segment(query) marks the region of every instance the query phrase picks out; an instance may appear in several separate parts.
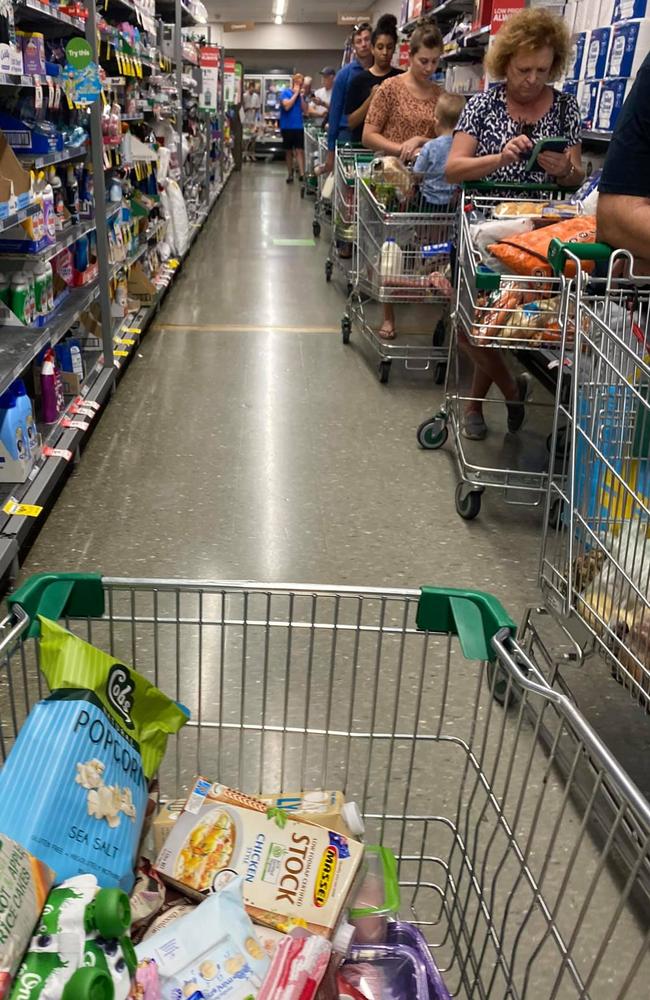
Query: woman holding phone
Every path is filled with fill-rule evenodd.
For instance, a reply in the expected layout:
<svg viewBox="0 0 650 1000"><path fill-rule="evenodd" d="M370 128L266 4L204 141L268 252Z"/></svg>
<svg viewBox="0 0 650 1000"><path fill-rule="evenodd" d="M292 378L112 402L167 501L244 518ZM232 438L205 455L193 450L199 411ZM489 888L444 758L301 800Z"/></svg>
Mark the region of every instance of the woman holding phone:
<svg viewBox="0 0 650 1000"><path fill-rule="evenodd" d="M471 98L457 125L447 163L446 176L450 183L479 180L501 183L552 183L576 188L586 177L581 162L581 115L575 98L554 88L551 82L561 77L571 51L570 34L562 19L542 8L528 8L514 15L502 26L486 56L486 68L491 77L504 82ZM465 413L463 432L468 439L483 440L488 429L483 416L483 401L495 382L505 397L508 410L508 430L514 434L524 422L528 380L513 377L499 351L475 347L464 340L463 347L475 365L471 397ZM534 147L542 139L563 138L567 147L561 151L542 151L531 171L527 165Z"/></svg>

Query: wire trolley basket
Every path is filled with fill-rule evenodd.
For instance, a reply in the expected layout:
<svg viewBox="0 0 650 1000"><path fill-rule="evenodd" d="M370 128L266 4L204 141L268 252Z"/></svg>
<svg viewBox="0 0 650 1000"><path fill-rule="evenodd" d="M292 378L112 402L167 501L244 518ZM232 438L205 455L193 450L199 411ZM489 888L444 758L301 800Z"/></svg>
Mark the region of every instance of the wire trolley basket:
<svg viewBox="0 0 650 1000"><path fill-rule="evenodd" d="M325 274L327 282L331 281L336 267L340 271L350 292L356 269L356 235L357 203L356 174L358 165L371 163L374 155L371 151L359 147L338 144L336 148L332 208L332 238L330 252L325 265Z"/></svg>
<svg viewBox="0 0 650 1000"><path fill-rule="evenodd" d="M456 204L430 205L419 190L415 176L411 191L399 198L393 186L375 182L366 164L357 168L356 274L342 323L343 340L347 343L355 323L380 359L379 374L382 381L387 381L392 361L397 360L422 370L437 365L436 378L440 383L444 380L447 352L445 345L448 313L452 295L453 249L456 237L457 215ZM375 332L367 308L369 301L394 304L438 305L442 310L428 342L386 341Z"/></svg>
<svg viewBox="0 0 650 1000"><path fill-rule="evenodd" d="M639 281L614 278L621 264L633 264L628 254L620 252L611 256L608 279L588 284L580 274L570 289L570 312L575 314L576 341L574 354L563 350L562 365L573 363L572 393L568 399L559 394L553 437L553 462L564 472L550 481L549 504L559 512L545 533L541 563L541 585L551 610L578 625L579 635L591 637L612 665L613 673L647 709L650 705L650 294L647 277ZM563 250L570 259L577 259L570 245ZM584 247L581 252L594 254L594 247Z"/></svg>
<svg viewBox="0 0 650 1000"><path fill-rule="evenodd" d="M318 184L318 178L316 169L319 165L319 141L322 130L317 126L313 124L306 124L304 130L304 143L305 171L301 191L301 197L305 197L306 195L317 196Z"/></svg>
<svg viewBox="0 0 650 1000"><path fill-rule="evenodd" d="M327 192L328 176L326 169L328 154L327 133L322 131L318 138L317 190L314 208L313 231L315 238L321 237L323 223L331 224L332 216L332 197Z"/></svg>
<svg viewBox="0 0 650 1000"><path fill-rule="evenodd" d="M190 709L192 720L171 742L159 774L162 791L172 798L184 792L197 772L250 793L270 794L297 788L338 788L360 804L370 843L382 843L397 856L404 916L421 927L452 996L470 998L631 1000L646 995L649 966L650 807L571 702L550 687L514 637L514 626L499 603L485 594L424 587L421 591L151 580L123 580L51 574L31 579L11 600L11 611L1 625L0 754L4 760L31 705L47 694L38 673L38 641L27 636L39 610L129 664ZM613 813L608 826L597 823L596 802L605 795ZM505 688L505 710L493 698L497 683ZM616 845L623 831L632 845L623 856ZM539 740L541 725L551 738Z"/></svg>
<svg viewBox="0 0 650 1000"><path fill-rule="evenodd" d="M416 433L421 447L435 451L444 445L451 434L460 479L456 489L456 508L460 516L469 521L479 515L485 489L499 489L508 504L537 507L545 503L549 473L549 454L547 442L553 423L554 395L544 393L533 401L528 375L518 368L517 385L525 414L535 408L536 430L527 429L520 439L509 433L505 418L509 417L501 391L489 392L487 399L475 399L470 382L472 365L463 348L504 351L526 369L533 354L542 359L545 370L557 358L563 341L572 342L573 324L566 307L566 285L547 259L540 259L533 274L502 273L484 263L486 248L481 241L481 229L494 223L511 222L533 225L533 220L539 221L551 194L563 194L554 187L511 186L474 182L471 191L463 190L460 209L455 311L447 371L445 407L422 424ZM468 441L462 433L466 407L481 403L490 430L487 441Z"/></svg>

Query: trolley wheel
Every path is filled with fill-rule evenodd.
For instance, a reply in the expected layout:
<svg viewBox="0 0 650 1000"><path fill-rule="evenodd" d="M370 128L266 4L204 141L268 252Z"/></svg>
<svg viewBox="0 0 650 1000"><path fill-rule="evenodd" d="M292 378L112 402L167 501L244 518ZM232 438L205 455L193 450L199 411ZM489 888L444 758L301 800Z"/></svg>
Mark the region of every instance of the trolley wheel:
<svg viewBox="0 0 650 1000"><path fill-rule="evenodd" d="M331 282L333 274L333 263L329 258L325 264L325 275L327 283Z"/></svg>
<svg viewBox="0 0 650 1000"><path fill-rule="evenodd" d="M321 234L321 225L318 220L314 220L313 225L313 234L315 238L319 238Z"/></svg>
<svg viewBox="0 0 650 1000"><path fill-rule="evenodd" d="M444 345L446 337L446 328L444 320L440 319L436 326L433 334L432 343L434 347L439 347Z"/></svg>
<svg viewBox="0 0 650 1000"><path fill-rule="evenodd" d="M442 447L446 442L448 438L448 428L446 423L446 419L441 413L422 423L417 431L417 439L420 447L426 450L436 450Z"/></svg>
<svg viewBox="0 0 650 1000"><path fill-rule="evenodd" d="M380 383L384 385L388 383L389 381L391 369L391 360L384 359L380 363L378 368L378 372Z"/></svg>
<svg viewBox="0 0 650 1000"><path fill-rule="evenodd" d="M482 495L482 490L469 490L464 482L457 483L455 495L455 501L456 509L460 517L468 521L475 519L480 514Z"/></svg>
<svg viewBox="0 0 650 1000"><path fill-rule="evenodd" d="M446 380L447 368L447 362L440 362L435 366L434 373L434 383L437 385L444 385Z"/></svg>
<svg viewBox="0 0 650 1000"><path fill-rule="evenodd" d="M351 332L351 322L350 317L346 315L343 318L341 322L342 339L344 344L348 344L350 342Z"/></svg>

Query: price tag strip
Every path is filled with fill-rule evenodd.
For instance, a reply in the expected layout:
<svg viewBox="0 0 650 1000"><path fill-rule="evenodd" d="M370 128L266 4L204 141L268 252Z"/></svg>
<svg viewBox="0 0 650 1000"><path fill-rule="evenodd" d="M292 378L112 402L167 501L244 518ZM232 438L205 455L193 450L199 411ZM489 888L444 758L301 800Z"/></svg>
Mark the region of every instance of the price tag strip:
<svg viewBox="0 0 650 1000"><path fill-rule="evenodd" d="M42 453L45 458L52 458L63 459L67 462L71 461L73 457L73 453L69 449L55 448L48 446L43 446Z"/></svg>
<svg viewBox="0 0 650 1000"><path fill-rule="evenodd" d="M61 422L61 427L68 429L73 429L87 431L90 427L90 422L83 420L73 420L68 417L64 417Z"/></svg>
<svg viewBox="0 0 650 1000"><path fill-rule="evenodd" d="M19 503L15 498L11 497L6 501L2 509L8 516L38 517L43 510L42 506Z"/></svg>

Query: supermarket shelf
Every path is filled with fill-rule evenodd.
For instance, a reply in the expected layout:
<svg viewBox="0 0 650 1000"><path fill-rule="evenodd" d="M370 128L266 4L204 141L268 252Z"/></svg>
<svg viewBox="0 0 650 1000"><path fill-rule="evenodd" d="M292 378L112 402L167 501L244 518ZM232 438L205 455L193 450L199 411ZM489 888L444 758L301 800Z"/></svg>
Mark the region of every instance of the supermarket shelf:
<svg viewBox="0 0 650 1000"><path fill-rule="evenodd" d="M602 142L607 143L611 140L613 132L609 131L583 130L581 134L583 141L592 142Z"/></svg>
<svg viewBox="0 0 650 1000"><path fill-rule="evenodd" d="M42 87L46 87L51 83L61 86L62 78L46 76L23 75L0 73L0 86L21 87L25 87L34 88L38 82Z"/></svg>
<svg viewBox="0 0 650 1000"><path fill-rule="evenodd" d="M159 17L167 23L175 23L175 4L174 0L157 0L156 5L156 12ZM206 22L195 19L189 9L185 6L181 0L182 22L182 27L190 27L205 24Z"/></svg>
<svg viewBox="0 0 650 1000"><path fill-rule="evenodd" d="M432 20L435 18L450 20L458 14L473 10L473 0L444 0L444 2L422 16ZM421 18L422 17L418 17L405 22L400 29L402 33L409 34L414 30Z"/></svg>
<svg viewBox="0 0 650 1000"><path fill-rule="evenodd" d="M83 311L92 303L99 293L99 284L97 279L86 288L74 289L52 316L45 327L4 326L0 328L0 393L5 391L9 386L29 365L48 343L54 345L63 337Z"/></svg>
<svg viewBox="0 0 650 1000"><path fill-rule="evenodd" d="M38 253L1 253L2 247L0 241L0 260L48 261L54 258L63 250L70 246L79 238L96 229L96 218L92 219L70 227L61 234L54 243ZM106 217L109 222L121 209L120 203L109 206Z"/></svg>
<svg viewBox="0 0 650 1000"><path fill-rule="evenodd" d="M11 214L5 218L0 220L0 232L11 229L25 219L32 216L38 211L39 207L38 205L34 203L19 211Z"/></svg>
<svg viewBox="0 0 650 1000"><path fill-rule="evenodd" d="M17 154L20 161L25 167L32 166L36 169L65 162L72 160L78 159L87 155L87 146L86 146L45 154Z"/></svg>
<svg viewBox="0 0 650 1000"><path fill-rule="evenodd" d="M468 62L479 61L483 59L485 48L489 42L490 30L489 25L485 27L469 33L461 37L453 47L444 52L441 58L446 61Z"/></svg>
<svg viewBox="0 0 650 1000"><path fill-rule="evenodd" d="M131 115L127 115L121 114L121 122L135 122L144 120L144 112Z"/></svg>
<svg viewBox="0 0 650 1000"><path fill-rule="evenodd" d="M32 24L40 23L52 25L56 23L81 32L85 31L85 20L68 15L53 7L35 0L17 0L15 8L15 14L20 22L28 22Z"/></svg>

